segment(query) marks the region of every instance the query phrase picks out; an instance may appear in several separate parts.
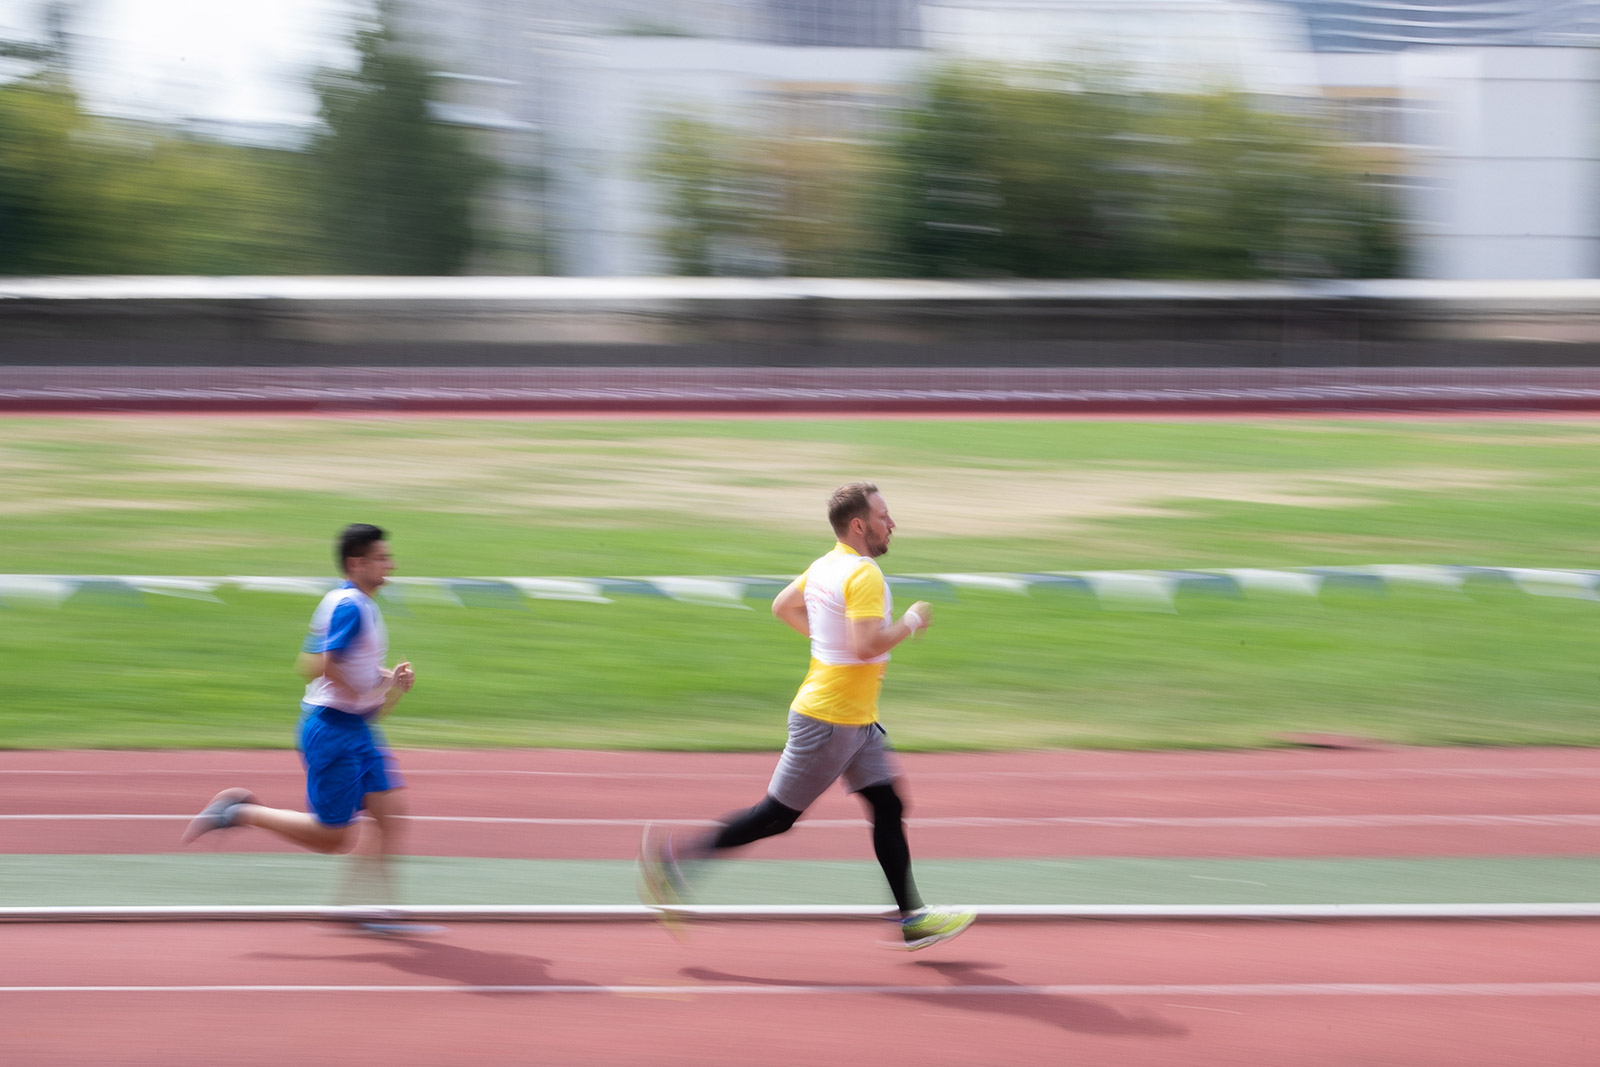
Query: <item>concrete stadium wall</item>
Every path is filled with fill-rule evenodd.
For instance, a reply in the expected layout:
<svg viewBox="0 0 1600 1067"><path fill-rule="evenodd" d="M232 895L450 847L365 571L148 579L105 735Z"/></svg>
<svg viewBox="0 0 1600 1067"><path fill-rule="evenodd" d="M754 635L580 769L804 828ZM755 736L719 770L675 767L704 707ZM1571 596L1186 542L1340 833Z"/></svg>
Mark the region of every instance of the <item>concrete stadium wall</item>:
<svg viewBox="0 0 1600 1067"><path fill-rule="evenodd" d="M1287 284L1213 284L1074 282L1006 283L780 279L386 278L85 278L0 281L0 367L427 367L431 368L828 367L1203 368L1600 367L1600 282L1472 283L1390 281Z"/></svg>

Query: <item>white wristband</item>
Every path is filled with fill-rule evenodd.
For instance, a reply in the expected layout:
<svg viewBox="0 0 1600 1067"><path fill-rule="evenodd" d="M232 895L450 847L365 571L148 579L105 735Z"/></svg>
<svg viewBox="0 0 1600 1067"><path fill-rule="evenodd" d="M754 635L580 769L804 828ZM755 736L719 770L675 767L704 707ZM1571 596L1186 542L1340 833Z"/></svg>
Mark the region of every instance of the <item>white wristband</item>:
<svg viewBox="0 0 1600 1067"><path fill-rule="evenodd" d="M913 633L927 625L926 621L918 612L913 609L907 609L902 616L902 620L910 629Z"/></svg>

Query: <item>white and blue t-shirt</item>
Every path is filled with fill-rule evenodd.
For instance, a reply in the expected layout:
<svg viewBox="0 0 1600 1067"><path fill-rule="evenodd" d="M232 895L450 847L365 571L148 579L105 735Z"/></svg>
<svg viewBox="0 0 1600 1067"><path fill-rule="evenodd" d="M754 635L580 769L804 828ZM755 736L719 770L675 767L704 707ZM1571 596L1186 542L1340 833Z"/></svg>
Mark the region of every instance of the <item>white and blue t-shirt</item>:
<svg viewBox="0 0 1600 1067"><path fill-rule="evenodd" d="M325 595L313 614L304 647L307 653L328 653L338 661L350 686L339 685L327 676L320 676L308 684L304 700L309 705L331 707L351 714L368 715L381 708L387 690L382 673L387 653L387 634L377 604L348 581Z"/></svg>

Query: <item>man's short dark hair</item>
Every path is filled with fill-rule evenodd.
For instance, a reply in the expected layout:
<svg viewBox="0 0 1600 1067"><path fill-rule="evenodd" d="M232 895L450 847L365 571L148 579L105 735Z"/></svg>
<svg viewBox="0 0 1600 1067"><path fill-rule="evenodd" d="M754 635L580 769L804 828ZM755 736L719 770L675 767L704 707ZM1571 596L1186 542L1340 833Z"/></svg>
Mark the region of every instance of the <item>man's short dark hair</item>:
<svg viewBox="0 0 1600 1067"><path fill-rule="evenodd" d="M336 559L341 573L347 573L347 559L365 557L376 542L388 539L385 531L374 525L362 523L354 523L345 527L340 533L336 546Z"/></svg>
<svg viewBox="0 0 1600 1067"><path fill-rule="evenodd" d="M834 532L841 537L847 533L851 521L857 518L867 518L870 512L869 497L879 491L875 484L863 481L845 484L836 489L830 497L828 504L828 518Z"/></svg>

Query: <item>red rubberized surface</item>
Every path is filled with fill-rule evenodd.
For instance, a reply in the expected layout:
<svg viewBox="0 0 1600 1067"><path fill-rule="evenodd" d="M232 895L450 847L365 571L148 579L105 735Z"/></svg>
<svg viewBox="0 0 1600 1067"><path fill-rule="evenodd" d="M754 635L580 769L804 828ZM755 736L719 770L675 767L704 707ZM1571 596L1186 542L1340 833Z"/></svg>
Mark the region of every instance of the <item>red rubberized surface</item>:
<svg viewBox="0 0 1600 1067"><path fill-rule="evenodd" d="M881 947L894 928L877 922L728 922L691 925L685 944L650 922L463 923L428 938L374 939L321 923L0 924L0 1064L28 1067L210 1067L487 1064L633 1065L864 1064L886 1067L984 1064L1251 1067L1588 1067L1600 1058L1600 922L1011 923L979 920L962 938L913 955ZM1600 752L1576 749L1395 749L1141 754L1064 752L906 757L914 818L1194 817L1595 814ZM544 818L705 818L757 798L774 756L537 751L448 752L404 752L416 814ZM1595 829L1498 824L1490 818L1445 831L1371 827L1242 833L1181 826L1068 828L1031 824L912 828L917 855L1360 855L1539 851L1593 854ZM0 753L0 814L189 813L223 785L248 784L273 802L294 803L300 789L294 754L284 752ZM413 850L473 855L631 856L636 828L419 823ZM6 851L172 849L183 822L0 821ZM809 829L754 847L749 855L867 857L865 829ZM821 821L854 817L854 801L832 793L810 816ZM263 847L264 834L238 833L224 847Z"/></svg>
<svg viewBox="0 0 1600 1067"><path fill-rule="evenodd" d="M115 924L0 927L0 1062L38 1067L97 1064L179 1067L375 1064L741 1065L854 1063L898 1067L986 1064L1251 1065L1293 1067L1578 1067L1600 1058L1600 923L977 924L960 939L912 955L880 948L876 923L705 923L681 945L650 923L467 924L426 939L369 940L311 924ZM96 986L169 986L151 991L86 991ZM1362 992L1329 992L1328 983L1358 983ZM277 987L225 992L215 986ZM1549 983L1581 983L1578 994Z"/></svg>
<svg viewBox="0 0 1600 1067"><path fill-rule="evenodd" d="M906 782L915 855L930 858L1098 856L1346 856L1594 854L1600 838L1600 751L1583 749L1397 749L1168 753L1055 752L905 755ZM631 858L646 820L709 820L755 802L765 790L775 753L723 754L497 750L400 752L413 816L409 851L427 855L538 858ZM0 752L0 815L148 814L164 820L0 820L0 853L133 853L174 850L185 818L224 786L247 785L268 805L303 807L303 778L292 752L103 752ZM793 834L751 846L744 854L752 858L863 859L870 855L860 804L835 788L812 809ZM240 832L197 845L243 851L290 850L264 833ZM449 818L530 820L515 822L430 821Z"/></svg>

